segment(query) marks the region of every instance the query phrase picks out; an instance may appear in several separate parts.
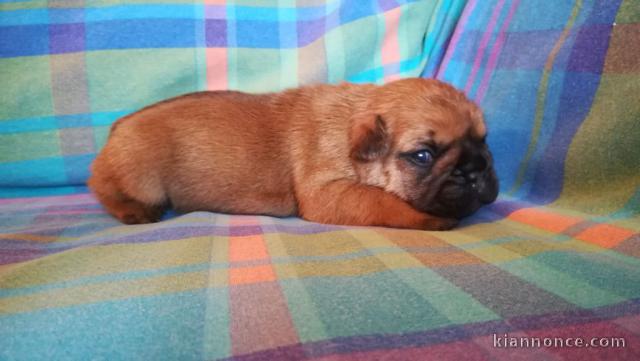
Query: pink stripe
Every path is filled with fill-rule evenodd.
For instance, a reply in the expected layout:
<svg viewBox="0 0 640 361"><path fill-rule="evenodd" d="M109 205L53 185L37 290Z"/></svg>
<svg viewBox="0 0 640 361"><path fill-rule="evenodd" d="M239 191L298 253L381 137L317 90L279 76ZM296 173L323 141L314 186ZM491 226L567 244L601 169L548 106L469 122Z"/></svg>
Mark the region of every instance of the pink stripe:
<svg viewBox="0 0 640 361"><path fill-rule="evenodd" d="M226 17L226 8L225 6L213 5L209 5L205 6L205 19L225 19Z"/></svg>
<svg viewBox="0 0 640 361"><path fill-rule="evenodd" d="M465 87L465 92L468 93L471 88L481 64L483 57L491 36L495 27L496 27L497 21L504 5L505 0L501 0L498 4L494 9L492 16L489 22L489 26L484 33L480 43L478 51L477 51L469 78Z"/></svg>
<svg viewBox="0 0 640 361"><path fill-rule="evenodd" d="M207 86L207 90L223 90L227 89L228 85L227 73L228 69L227 60L227 48L206 48L206 58L207 70L206 68Z"/></svg>
<svg viewBox="0 0 640 361"><path fill-rule="evenodd" d="M101 210L92 210L80 209L78 210L60 210L48 211L44 214L48 216L51 215L72 215L79 214L83 215L88 214L104 214L106 215L105 211Z"/></svg>
<svg viewBox="0 0 640 361"><path fill-rule="evenodd" d="M497 63L500 54L505 41L506 36L505 33L516 10L519 4L520 0L515 0L510 7L509 12L504 22L499 31L498 37L490 55L478 92L475 98L476 102L480 103L483 99L487 91L489 82Z"/></svg>
<svg viewBox="0 0 640 361"><path fill-rule="evenodd" d="M380 360L459 360L480 361L487 360L486 354L481 347L470 342L456 342L418 347L412 347L392 349L387 349L339 354L334 354L317 358L313 358L314 361L357 361ZM381 344L381 349L385 346Z"/></svg>
<svg viewBox="0 0 640 361"><path fill-rule="evenodd" d="M386 75L385 78L384 77L386 83L393 81L398 80L402 78L401 74L397 73L393 73L393 74Z"/></svg>
<svg viewBox="0 0 640 361"><path fill-rule="evenodd" d="M447 50L443 59L442 64L438 70L436 78L440 78L442 76L451 60L454 50L457 46L460 40L464 28L467 24L471 14L474 10L478 2L477 0L471 0L465 7L451 39L447 47Z"/></svg>
<svg viewBox="0 0 640 361"><path fill-rule="evenodd" d="M231 217L230 222L229 222L231 226L254 225L259 225L260 223L259 219L255 216L245 215L234 215L232 216Z"/></svg>
<svg viewBox="0 0 640 361"><path fill-rule="evenodd" d="M401 13L401 8L398 7L384 13L385 19L385 34L381 49L381 58L383 65L387 65L397 63L400 61L400 49L398 35L398 25ZM389 76L385 76L385 80L390 81L392 76L398 74L393 74Z"/></svg>

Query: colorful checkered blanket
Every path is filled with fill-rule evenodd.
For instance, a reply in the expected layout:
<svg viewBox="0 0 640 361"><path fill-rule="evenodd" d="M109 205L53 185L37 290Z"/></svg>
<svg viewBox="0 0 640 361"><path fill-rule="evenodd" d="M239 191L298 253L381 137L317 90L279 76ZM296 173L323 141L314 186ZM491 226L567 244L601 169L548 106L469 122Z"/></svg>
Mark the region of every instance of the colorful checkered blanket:
<svg viewBox="0 0 640 361"><path fill-rule="evenodd" d="M225 1L1 0L0 5L0 360L134 359L377 360L640 359L640 5L639 0L486 0L377 0L247 0ZM109 125L120 116L152 102L181 93L206 89L275 90L315 82L382 82L409 76L439 77L464 90L484 108L501 188L500 200L467 219L455 231L435 232L323 225L296 219L207 213L171 214L158 224L124 226L107 215L84 187L90 161L104 143Z"/></svg>

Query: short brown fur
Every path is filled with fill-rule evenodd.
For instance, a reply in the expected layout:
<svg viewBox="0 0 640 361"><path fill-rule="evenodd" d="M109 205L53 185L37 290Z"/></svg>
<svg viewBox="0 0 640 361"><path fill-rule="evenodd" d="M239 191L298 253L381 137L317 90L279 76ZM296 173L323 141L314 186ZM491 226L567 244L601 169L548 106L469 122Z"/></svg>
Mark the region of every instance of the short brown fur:
<svg viewBox="0 0 640 361"><path fill-rule="evenodd" d="M209 92L193 93L158 103L121 119L114 124L106 145L93 164L89 186L109 212L124 223L143 223L157 221L166 207L171 206L182 212L201 210L243 214L263 214L277 216L299 215L307 220L325 223L353 225L370 225L435 230L450 229L457 220L438 217L416 209L417 198L427 202L437 193L439 185L457 163L460 140L484 138L486 131L480 110L462 94L450 86L434 80L405 79L382 86L349 84L308 86L279 93L253 95L237 92ZM397 157L399 153L414 149L427 138L448 151L433 164L428 189L416 189L408 179L408 166Z"/></svg>

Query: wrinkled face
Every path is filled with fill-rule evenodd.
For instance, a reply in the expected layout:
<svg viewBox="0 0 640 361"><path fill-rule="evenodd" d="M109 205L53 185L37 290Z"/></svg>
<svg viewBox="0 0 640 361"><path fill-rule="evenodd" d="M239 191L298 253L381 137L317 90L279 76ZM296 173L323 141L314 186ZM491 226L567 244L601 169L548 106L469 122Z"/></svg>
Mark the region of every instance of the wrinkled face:
<svg viewBox="0 0 640 361"><path fill-rule="evenodd" d="M406 79L391 83L379 88L372 96L367 113L355 117L351 135L351 155L362 182L380 187L399 196L419 210L435 215L452 218L462 218L476 211L481 205L493 202L498 194L498 182L493 166L493 161L485 140L486 130L480 109L460 92L448 85L438 81L422 79Z"/></svg>

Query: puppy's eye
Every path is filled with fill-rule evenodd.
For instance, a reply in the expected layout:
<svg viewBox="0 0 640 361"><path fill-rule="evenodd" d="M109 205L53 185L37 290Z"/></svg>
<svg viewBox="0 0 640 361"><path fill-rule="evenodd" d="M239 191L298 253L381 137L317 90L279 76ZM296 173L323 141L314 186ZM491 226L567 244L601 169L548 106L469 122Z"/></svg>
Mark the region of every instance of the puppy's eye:
<svg viewBox="0 0 640 361"><path fill-rule="evenodd" d="M426 149L424 149L413 153L409 154L409 159L415 164L419 166L427 166L431 164L433 159L433 157L430 151Z"/></svg>

